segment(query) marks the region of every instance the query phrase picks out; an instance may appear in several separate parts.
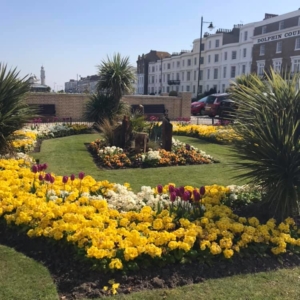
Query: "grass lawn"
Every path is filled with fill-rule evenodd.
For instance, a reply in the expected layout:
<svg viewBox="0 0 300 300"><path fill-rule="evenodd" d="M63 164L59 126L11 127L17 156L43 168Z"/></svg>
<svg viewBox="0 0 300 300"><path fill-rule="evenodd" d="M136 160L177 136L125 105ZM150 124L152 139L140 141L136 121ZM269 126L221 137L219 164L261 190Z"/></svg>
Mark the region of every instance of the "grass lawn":
<svg viewBox="0 0 300 300"><path fill-rule="evenodd" d="M10 248L0 245L0 299L7 300L50 300L58 299L58 297L55 285L47 269L37 262Z"/></svg>
<svg viewBox="0 0 300 300"><path fill-rule="evenodd" d="M112 299L141 300L154 300L158 299L175 300L187 299L212 300L281 300L300 299L300 288L299 284L300 280L300 267L290 269L285 269L274 271L228 277L224 278L207 280L202 283L185 286L173 289L167 289L144 291L135 293L128 295L118 295L108 298Z"/></svg>
<svg viewBox="0 0 300 300"><path fill-rule="evenodd" d="M92 141L99 137L99 134L84 134L48 140L44 141L41 148L41 152L32 154L33 158L39 158L41 163L48 163L50 171L58 175L64 175L77 174L82 171L98 180L102 180L106 179L110 181L122 184L126 182L130 183L134 191L139 191L141 186L146 185L154 187L159 184L163 184L174 183L178 186L183 185L190 185L198 187L204 185L220 184L218 185L245 184L243 181L238 182L233 177L239 173L231 164L234 161L229 156L231 152L231 147L226 145L220 145L214 144L194 138L181 136L175 137L204 151L221 161L220 163L205 165L182 166L174 167L167 167L140 169L104 170L97 168L93 161L84 144Z"/></svg>

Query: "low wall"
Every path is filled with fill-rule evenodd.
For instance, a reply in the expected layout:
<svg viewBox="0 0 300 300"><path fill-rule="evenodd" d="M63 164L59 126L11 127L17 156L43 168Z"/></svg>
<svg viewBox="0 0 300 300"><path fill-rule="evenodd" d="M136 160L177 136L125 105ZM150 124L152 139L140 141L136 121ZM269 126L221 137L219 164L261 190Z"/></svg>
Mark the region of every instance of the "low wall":
<svg viewBox="0 0 300 300"><path fill-rule="evenodd" d="M72 118L73 121L83 121L83 114L87 102L89 98L89 95L83 94L70 94L48 93L29 93L25 101L29 104L55 104L56 117L60 119L67 118ZM149 104L164 104L166 109L168 109L168 115L171 120L178 118L190 118L190 109L192 93L187 92L179 94L179 97L163 96L134 95L126 95L121 99L131 105L134 104L142 105Z"/></svg>

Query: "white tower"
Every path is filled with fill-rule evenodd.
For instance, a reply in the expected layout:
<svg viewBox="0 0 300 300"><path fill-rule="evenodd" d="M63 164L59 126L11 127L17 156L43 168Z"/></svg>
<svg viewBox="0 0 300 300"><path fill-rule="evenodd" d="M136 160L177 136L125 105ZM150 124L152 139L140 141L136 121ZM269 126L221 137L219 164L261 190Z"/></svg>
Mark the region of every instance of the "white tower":
<svg viewBox="0 0 300 300"><path fill-rule="evenodd" d="M44 85L45 85L45 71L43 65L41 68L40 74L41 80L41 84Z"/></svg>

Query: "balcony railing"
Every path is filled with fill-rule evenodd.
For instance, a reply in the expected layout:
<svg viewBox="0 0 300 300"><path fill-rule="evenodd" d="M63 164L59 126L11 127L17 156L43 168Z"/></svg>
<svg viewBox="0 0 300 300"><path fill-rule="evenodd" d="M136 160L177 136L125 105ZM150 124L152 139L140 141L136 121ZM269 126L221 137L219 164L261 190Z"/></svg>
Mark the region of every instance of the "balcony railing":
<svg viewBox="0 0 300 300"><path fill-rule="evenodd" d="M168 80L168 85L180 85L180 80Z"/></svg>

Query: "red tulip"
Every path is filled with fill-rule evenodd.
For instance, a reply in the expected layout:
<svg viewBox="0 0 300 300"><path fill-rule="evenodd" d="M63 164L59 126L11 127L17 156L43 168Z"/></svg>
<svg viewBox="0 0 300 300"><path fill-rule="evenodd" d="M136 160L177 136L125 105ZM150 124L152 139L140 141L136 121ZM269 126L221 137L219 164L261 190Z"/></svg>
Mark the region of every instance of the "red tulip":
<svg viewBox="0 0 300 300"><path fill-rule="evenodd" d="M175 201L176 197L176 193L175 192L171 192L170 195L170 201L173 202Z"/></svg>
<svg viewBox="0 0 300 300"><path fill-rule="evenodd" d="M169 193L171 193L175 191L175 187L173 185L169 185L168 190L169 188Z"/></svg>
<svg viewBox="0 0 300 300"><path fill-rule="evenodd" d="M43 170L46 170L48 166L45 162L42 166L43 166Z"/></svg>
<svg viewBox="0 0 300 300"><path fill-rule="evenodd" d="M52 183L53 184L55 180L55 178L54 177L50 175L50 183Z"/></svg>
<svg viewBox="0 0 300 300"><path fill-rule="evenodd" d="M157 190L160 195L161 193L162 195L163 189L162 185L157 185Z"/></svg>
<svg viewBox="0 0 300 300"><path fill-rule="evenodd" d="M51 177L51 175L52 174L48 173L46 174L44 179L46 180L44 181L50 181Z"/></svg>
<svg viewBox="0 0 300 300"><path fill-rule="evenodd" d="M68 180L68 176L63 176L62 180L64 184L66 184Z"/></svg>
<svg viewBox="0 0 300 300"><path fill-rule="evenodd" d="M85 175L84 172L80 172L78 176L81 181L83 179Z"/></svg>
<svg viewBox="0 0 300 300"><path fill-rule="evenodd" d="M33 165L32 167L32 171L33 173L37 173L38 171L38 166L37 165Z"/></svg>
<svg viewBox="0 0 300 300"><path fill-rule="evenodd" d="M201 186L200 189L200 194L202 197L205 193L205 186Z"/></svg>
<svg viewBox="0 0 300 300"><path fill-rule="evenodd" d="M70 177L71 181L74 181L75 179L75 175L73 174L72 173Z"/></svg>
<svg viewBox="0 0 300 300"><path fill-rule="evenodd" d="M193 194L195 202L199 202L201 197L200 193L196 190L193 190Z"/></svg>
<svg viewBox="0 0 300 300"><path fill-rule="evenodd" d="M44 180L43 175L40 174L39 176L39 180L42 181Z"/></svg>

